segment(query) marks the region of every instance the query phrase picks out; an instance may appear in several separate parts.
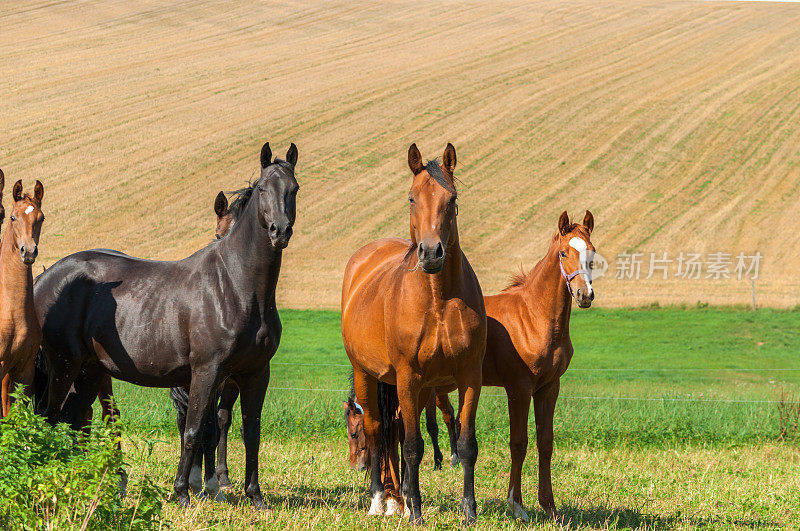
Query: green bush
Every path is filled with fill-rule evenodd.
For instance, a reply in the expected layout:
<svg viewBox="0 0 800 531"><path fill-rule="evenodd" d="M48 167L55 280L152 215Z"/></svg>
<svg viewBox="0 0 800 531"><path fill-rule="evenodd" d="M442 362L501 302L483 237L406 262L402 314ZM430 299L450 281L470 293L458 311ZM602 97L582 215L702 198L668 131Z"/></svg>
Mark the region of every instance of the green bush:
<svg viewBox="0 0 800 531"><path fill-rule="evenodd" d="M52 428L42 417L35 414L29 399L19 395L8 416L0 421L0 529L150 529L159 528L164 491L145 477L129 485L126 504L119 493L122 467L122 453L119 448L120 433L106 423L94 423L89 434L75 432L62 423Z"/></svg>

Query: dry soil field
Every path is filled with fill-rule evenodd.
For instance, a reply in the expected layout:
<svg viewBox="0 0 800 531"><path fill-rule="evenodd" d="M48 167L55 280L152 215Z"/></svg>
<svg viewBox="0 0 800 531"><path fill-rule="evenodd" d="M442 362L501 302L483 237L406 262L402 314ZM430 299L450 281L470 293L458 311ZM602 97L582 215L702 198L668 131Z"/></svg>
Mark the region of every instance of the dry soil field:
<svg viewBox="0 0 800 531"><path fill-rule="evenodd" d="M204 1L176 4L118 1L100 2L2 2L0 8L0 164L8 181L41 179L47 187L40 263L47 265L71 251L103 246L158 259L179 259L212 239L212 203L217 191L238 188L253 174L261 144L267 139L282 154L293 140L300 148L297 234L286 254L279 293L282 307L336 307L342 268L351 252L368 240L387 235L407 235L407 145L416 141L426 157L440 156L447 140L456 144L459 159L461 240L488 293L499 290L520 263L529 268L541 256L563 208L578 216L591 208L598 223L593 239L607 259L626 252L763 253L758 289L759 303L792 307L800 302L800 241L800 4L725 2L596 2L592 0L528 2L273 2L267 3ZM701 280L617 281L607 277L597 282L598 305L687 302L749 303L749 282Z"/></svg>

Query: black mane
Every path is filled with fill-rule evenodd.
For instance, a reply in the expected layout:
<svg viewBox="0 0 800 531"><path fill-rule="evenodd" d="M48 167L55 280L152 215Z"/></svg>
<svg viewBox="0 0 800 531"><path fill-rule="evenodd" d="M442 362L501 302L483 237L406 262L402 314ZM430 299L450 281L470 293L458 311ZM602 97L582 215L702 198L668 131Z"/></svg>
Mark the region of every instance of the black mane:
<svg viewBox="0 0 800 531"><path fill-rule="evenodd" d="M447 177L442 170L440 165L437 159L427 161L425 169L431 177L448 191L455 194L456 192L454 185Z"/></svg>

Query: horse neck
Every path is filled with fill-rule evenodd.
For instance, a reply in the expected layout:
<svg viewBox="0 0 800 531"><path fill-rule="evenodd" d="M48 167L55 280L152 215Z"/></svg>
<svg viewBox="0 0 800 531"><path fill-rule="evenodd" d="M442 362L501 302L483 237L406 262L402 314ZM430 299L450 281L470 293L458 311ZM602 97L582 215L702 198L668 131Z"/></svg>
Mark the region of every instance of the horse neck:
<svg viewBox="0 0 800 531"><path fill-rule="evenodd" d="M275 294L282 258L282 250L276 249L270 244L268 232L259 222L256 198L251 198L244 210L236 221L230 233L218 243L217 248L229 272L236 271L236 278L241 279L241 285L243 289L255 292L264 297L260 302L274 306Z"/></svg>
<svg viewBox="0 0 800 531"><path fill-rule="evenodd" d="M418 266L413 274L419 275L424 288L429 291L431 297L435 304L459 295L462 289L463 255L461 250L456 219L453 219L453 225L445 252L445 260L441 271L433 274L426 273ZM416 264L416 253L414 253L414 261Z"/></svg>
<svg viewBox="0 0 800 531"><path fill-rule="evenodd" d="M569 321L571 313L571 296L567 288L566 280L561 273L559 253L559 241L557 237L551 244L546 254L534 268L528 280L523 286L523 290L529 310L532 314L539 312L544 313L544 315L530 315L537 322L548 324L552 338L560 337L569 333Z"/></svg>
<svg viewBox="0 0 800 531"><path fill-rule="evenodd" d="M32 302L33 288L32 267L23 263L20 257L18 247L12 230L13 222L9 222L0 247L0 290L6 302L10 302L9 309L13 310L21 308L17 301L30 299Z"/></svg>

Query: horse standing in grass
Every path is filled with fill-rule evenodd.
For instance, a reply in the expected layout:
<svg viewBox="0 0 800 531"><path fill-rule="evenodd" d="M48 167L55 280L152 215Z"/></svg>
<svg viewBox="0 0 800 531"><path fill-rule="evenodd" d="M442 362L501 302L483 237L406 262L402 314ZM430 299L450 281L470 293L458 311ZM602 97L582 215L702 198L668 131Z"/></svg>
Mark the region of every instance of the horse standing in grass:
<svg viewBox="0 0 800 531"><path fill-rule="evenodd" d="M190 386L186 427L175 483L176 497L180 505L189 505L188 478L200 440L201 431L217 388L230 377L241 391L242 429L246 455L245 492L257 508L266 508L258 481L258 452L262 407L270 375L269 362L277 349L282 329L274 300L283 250L292 235L298 186L294 174L298 151L292 143L285 160L273 160L268 143L261 150L261 174L240 218L227 237L214 242L185 259L173 262L145 261L107 250L84 251L64 258L40 276L33 294L43 333L42 351L49 369L45 414L51 421L62 420L77 428L95 397L104 374L139 385L155 387ZM75 392L64 402L73 383Z"/></svg>
<svg viewBox="0 0 800 531"><path fill-rule="evenodd" d="M423 523L419 485L419 468L423 453L419 416L434 387L456 385L459 391L460 432L457 447L464 473L462 508L467 524L477 519L474 492L474 469L477 456L475 418L481 387L481 367L485 350L486 320L480 285L459 244L454 176L456 153L451 143L445 148L441 166L436 160L423 165L419 149L412 143L408 153L408 161L413 177L409 198L411 239L382 239L366 245L353 255L346 266L342 294L342 329L344 345L354 370L355 393L364 411L364 427L371 460L371 514L382 514L385 493L381 464L387 460L393 478L397 480L396 436L401 421L386 403L394 396L402 414L404 471L402 475L402 492L411 523ZM397 511L390 498L388 513Z"/></svg>
<svg viewBox="0 0 800 531"><path fill-rule="evenodd" d="M9 395L11 384L19 384L30 386L33 382L35 357L42 339L42 331L34 309L32 266L38 254L38 244L44 216L41 209L44 190L42 183L37 180L34 189L34 195L23 194L22 182L17 180L12 190L13 205L4 237L0 246L0 379L2 383L2 404L3 416L8 415L11 401Z"/></svg>
<svg viewBox="0 0 800 531"><path fill-rule="evenodd" d="M546 254L529 273L516 276L511 285L501 293L484 298L487 315L487 339L486 354L483 364L483 386L505 387L509 408L511 468L508 491L508 501L515 516L527 521L528 516L522 503L521 473L528 446L528 419L530 404L533 398L539 463L538 500L550 518L557 515L551 481L551 460L553 448L553 417L560 386L560 378L568 368L573 352L569 331L572 298L580 308L590 308L594 295L590 268L596 250L589 239L594 227L594 216L587 210L582 224L571 223L566 211L560 215L557 229Z"/></svg>
<svg viewBox="0 0 800 531"><path fill-rule="evenodd" d="M533 397L539 459L539 503L551 518L557 515L551 484L551 462L553 447L553 416L561 379L574 353L569 334L569 322L572 297L582 309L590 307L594 297L591 274L591 266L595 250L590 238L594 225L593 215L587 210L582 224L570 223L567 213L563 212L547 253L529 273L516 276L511 285L499 294L484 297L487 316L487 344L483 367L483 386L505 387L509 405L511 468L508 491L508 502L515 517L528 521L528 516L522 503L521 486L521 473L528 446L527 428L530 404ZM365 442L358 439L350 455L369 454Z"/></svg>

